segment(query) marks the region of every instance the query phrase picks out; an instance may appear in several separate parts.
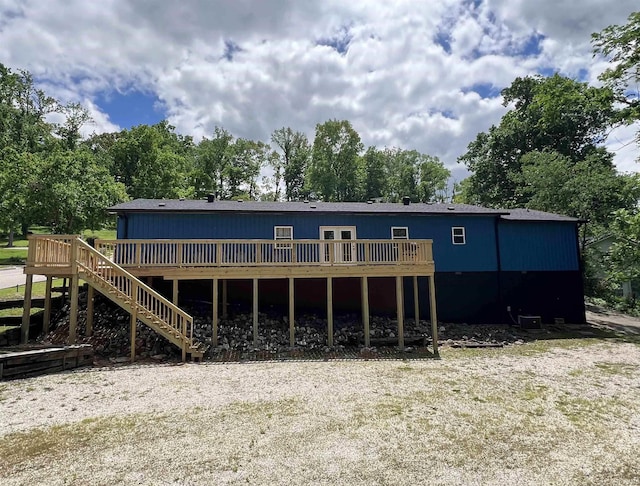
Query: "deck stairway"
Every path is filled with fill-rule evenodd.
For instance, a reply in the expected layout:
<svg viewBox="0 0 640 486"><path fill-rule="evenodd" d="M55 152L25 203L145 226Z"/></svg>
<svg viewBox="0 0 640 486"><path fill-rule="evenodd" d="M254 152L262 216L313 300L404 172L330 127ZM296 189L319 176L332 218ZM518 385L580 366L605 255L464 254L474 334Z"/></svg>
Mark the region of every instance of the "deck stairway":
<svg viewBox="0 0 640 486"><path fill-rule="evenodd" d="M79 238L75 238L67 244L72 273L77 272L78 276L90 285L140 321L182 350L183 361L188 354L193 359L201 359L206 351L206 345L193 339L193 318L177 306ZM54 245L60 242L50 242Z"/></svg>

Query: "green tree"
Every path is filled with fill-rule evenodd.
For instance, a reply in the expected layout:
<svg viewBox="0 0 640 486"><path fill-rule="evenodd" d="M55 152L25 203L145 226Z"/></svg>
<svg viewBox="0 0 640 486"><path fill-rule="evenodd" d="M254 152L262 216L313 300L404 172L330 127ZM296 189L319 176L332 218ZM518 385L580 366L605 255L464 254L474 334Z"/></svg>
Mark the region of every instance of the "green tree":
<svg viewBox="0 0 640 486"><path fill-rule="evenodd" d="M211 193L222 199L228 197L226 185L226 181L233 151L233 136L221 127L215 127L212 138L203 138L196 148L195 153L193 180L194 191L196 197L201 197Z"/></svg>
<svg viewBox="0 0 640 486"><path fill-rule="evenodd" d="M258 198L259 194L258 185L258 179L261 170L265 165L270 153L270 147L264 143L240 138L235 141L232 148L230 164L227 171L228 183L228 197L235 198L241 197L253 200Z"/></svg>
<svg viewBox="0 0 640 486"><path fill-rule="evenodd" d="M48 114L56 111L58 104L55 99L48 96L41 90L36 88L31 74L26 71L19 71L15 73L0 63L0 148L11 147L19 152L28 152L32 153L48 149L53 142L51 132L52 126L45 120Z"/></svg>
<svg viewBox="0 0 640 486"><path fill-rule="evenodd" d="M589 155L584 159L574 163L569 157L561 155L556 152L530 152L523 156L522 186L526 188L525 194L529 197L528 208L558 213L581 219L589 224L582 225L582 248L587 244L587 238L599 232L608 225L613 213L620 208L633 208L638 198L638 183L637 176L626 176L618 174L612 162L612 155L601 149Z"/></svg>
<svg viewBox="0 0 640 486"><path fill-rule="evenodd" d="M65 117L64 123L56 128L56 133L60 138L64 148L71 150L76 149L82 138L81 131L82 127L92 120L88 111L85 107L78 103L70 103L61 107L60 110Z"/></svg>
<svg viewBox="0 0 640 486"><path fill-rule="evenodd" d="M274 171L279 172L281 171L285 186L285 197L287 201L293 201L303 199L306 195L304 189L305 177L311 154L311 148L306 135L300 132L295 132L291 128L283 128L273 131L271 136L271 140L280 151L280 161L273 160Z"/></svg>
<svg viewBox="0 0 640 486"><path fill-rule="evenodd" d="M385 164L385 174L384 199L389 202L399 202L405 196L410 197L413 202L433 202L442 198L442 194L446 191L447 183L450 173L444 166L437 157L422 154L415 150L405 150L395 148L384 150Z"/></svg>
<svg viewBox="0 0 640 486"><path fill-rule="evenodd" d="M362 157L362 164L364 167L365 178L364 183L364 199L369 200L383 197L386 193L387 179L386 154L375 147L371 145Z"/></svg>
<svg viewBox="0 0 640 486"><path fill-rule="evenodd" d="M538 76L534 77L518 78L502 92L505 106L512 104L513 108L504 116L498 126L492 126L488 132L481 133L469 145L466 153L458 159L473 173L466 187L467 196L475 202L488 206L516 207L526 205L527 199L522 183L522 156L533 151L551 151L567 157L574 162L582 160L603 142L613 115L613 92L606 88L595 88L556 74L548 78Z"/></svg>
<svg viewBox="0 0 640 486"><path fill-rule="evenodd" d="M191 137L183 137L175 133L175 128L164 121L152 126L142 125L120 132L110 150L113 160L113 174L116 180L123 182L130 197L135 198L176 198L190 195L192 188L189 182L189 175L193 173L193 143Z"/></svg>
<svg viewBox="0 0 640 486"><path fill-rule="evenodd" d="M609 230L609 235L612 237L613 243L608 253L604 259L607 277L609 281L621 285L626 281L636 280L640 279L640 213L636 210L619 209L614 215Z"/></svg>
<svg viewBox="0 0 640 486"><path fill-rule="evenodd" d="M613 66L605 70L599 78L615 92L616 101L621 103L622 107L618 112L618 119L626 123L630 123L640 120L640 94L638 87L640 80L640 12L634 12L628 18L628 22L624 25L611 25L600 32L592 34L592 41L595 53L604 55L609 58ZM637 140L640 144L640 132L638 132Z"/></svg>
<svg viewBox="0 0 640 486"><path fill-rule="evenodd" d="M38 176L38 182L33 185L33 204L37 222L50 226L55 233L68 234L78 233L84 229L100 229L109 217L105 209L127 199L124 185L115 181L106 168L99 165L90 151L85 149L76 151L64 150L54 151L45 155Z"/></svg>
<svg viewBox="0 0 640 486"><path fill-rule="evenodd" d="M10 147L6 147L0 151L0 199L0 228L8 233L8 247L12 247L15 233L26 227L33 222L35 201L33 195L33 189L38 180L41 162L39 155L26 152L18 152Z"/></svg>
<svg viewBox="0 0 640 486"><path fill-rule="evenodd" d="M356 201L362 193L360 179L362 173L360 169L361 159L358 155L362 151L363 147L360 137L348 121L330 120L316 126L316 132L313 146L312 157L308 172L308 187L310 191L325 201Z"/></svg>

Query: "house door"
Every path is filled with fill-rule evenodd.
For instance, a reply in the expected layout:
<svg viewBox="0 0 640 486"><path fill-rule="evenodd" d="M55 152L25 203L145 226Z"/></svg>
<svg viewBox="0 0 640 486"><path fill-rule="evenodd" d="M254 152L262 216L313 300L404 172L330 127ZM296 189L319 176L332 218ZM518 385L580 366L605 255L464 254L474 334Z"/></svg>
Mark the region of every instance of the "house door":
<svg viewBox="0 0 640 486"><path fill-rule="evenodd" d="M333 262L338 263L347 263L355 261L356 253L355 243L342 243L337 241L346 240L355 240L356 236L355 227L320 227L320 240L333 240L337 243L327 243L323 245L323 260L326 262L331 262L331 254L333 251Z"/></svg>

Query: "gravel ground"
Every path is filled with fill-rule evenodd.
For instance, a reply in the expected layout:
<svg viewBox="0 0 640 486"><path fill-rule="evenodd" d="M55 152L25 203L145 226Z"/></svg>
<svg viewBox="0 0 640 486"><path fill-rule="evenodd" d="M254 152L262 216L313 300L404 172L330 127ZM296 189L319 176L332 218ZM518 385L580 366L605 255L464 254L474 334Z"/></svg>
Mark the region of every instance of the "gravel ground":
<svg viewBox="0 0 640 486"><path fill-rule="evenodd" d="M443 350L443 360L380 361L344 360L284 362L214 363L175 365L142 365L84 370L0 383L0 481L4 486L28 484L151 484L365 484L369 485L462 484L589 484L636 485L640 483L640 346L631 338L606 340L586 339L544 341L494 350Z"/></svg>

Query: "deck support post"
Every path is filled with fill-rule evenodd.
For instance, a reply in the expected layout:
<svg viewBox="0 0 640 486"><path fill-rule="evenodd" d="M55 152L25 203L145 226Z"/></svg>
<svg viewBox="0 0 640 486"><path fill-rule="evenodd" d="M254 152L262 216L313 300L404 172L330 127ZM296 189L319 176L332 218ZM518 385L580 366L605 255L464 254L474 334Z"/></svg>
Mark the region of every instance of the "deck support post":
<svg viewBox="0 0 640 486"><path fill-rule="evenodd" d="M223 280L222 281L222 319L227 319L228 315L228 297L227 280L225 279Z"/></svg>
<svg viewBox="0 0 640 486"><path fill-rule="evenodd" d="M258 279L254 277L253 282L253 339L253 343L254 349L258 347Z"/></svg>
<svg viewBox="0 0 640 486"><path fill-rule="evenodd" d="M362 315L364 330L364 346L369 349L370 346L370 323L369 306L368 277L364 275L361 279L362 303Z"/></svg>
<svg viewBox="0 0 640 486"><path fill-rule="evenodd" d="M404 306L403 283L403 276L396 276L396 288L397 310L398 334L398 346L401 351L405 350L404 349Z"/></svg>
<svg viewBox="0 0 640 486"><path fill-rule="evenodd" d="M289 283L289 336L290 346L292 349L295 345L295 320L294 322L295 314L294 316L295 310L295 280L293 277L289 277L288 281Z"/></svg>
<svg viewBox="0 0 640 486"><path fill-rule="evenodd" d="M328 332L327 343L329 347L333 346L334 329L333 314L333 300L332 281L332 277L327 277L327 316Z"/></svg>
<svg viewBox="0 0 640 486"><path fill-rule="evenodd" d="M435 283L435 275L432 275L428 278L429 282L430 313L431 324L432 338L433 353L435 356L439 356L438 345L438 327L436 306Z"/></svg>
<svg viewBox="0 0 640 486"><path fill-rule="evenodd" d="M70 292L69 290L70 302L69 339L69 344L75 344L77 341L77 333L78 311L79 280L76 272L70 279Z"/></svg>
<svg viewBox="0 0 640 486"><path fill-rule="evenodd" d="M90 284L88 287L87 301L86 314L86 323L85 336L91 336L93 331L94 311L94 289Z"/></svg>
<svg viewBox="0 0 640 486"><path fill-rule="evenodd" d="M212 304L213 302L212 311L212 348L217 347L218 343L218 317L219 311L218 306L218 279L213 277L212 283L213 281Z"/></svg>
<svg viewBox="0 0 640 486"><path fill-rule="evenodd" d="M418 276L413 276L413 288L414 310L414 319L415 327L418 328L420 319L419 314L419 293L418 280Z"/></svg>
<svg viewBox="0 0 640 486"><path fill-rule="evenodd" d="M21 343L26 344L29 338L30 316L31 309L33 276L32 274L27 274L26 277L25 293L24 298L23 311L21 327Z"/></svg>
<svg viewBox="0 0 640 486"><path fill-rule="evenodd" d="M179 296L179 281L180 280L177 279L173 280L173 286L172 303L177 306L178 306Z"/></svg>
<svg viewBox="0 0 640 486"><path fill-rule="evenodd" d="M49 332L51 317L51 300L52 286L53 276L47 276L46 278L45 301L44 305L43 326L43 333L46 334Z"/></svg>
<svg viewBox="0 0 640 486"><path fill-rule="evenodd" d="M135 361L136 349L136 333L137 311L137 293L138 288L137 284L133 281L131 290L132 294L132 298L130 316L130 360L132 363ZM183 348L183 361L185 360L184 351L184 345Z"/></svg>

